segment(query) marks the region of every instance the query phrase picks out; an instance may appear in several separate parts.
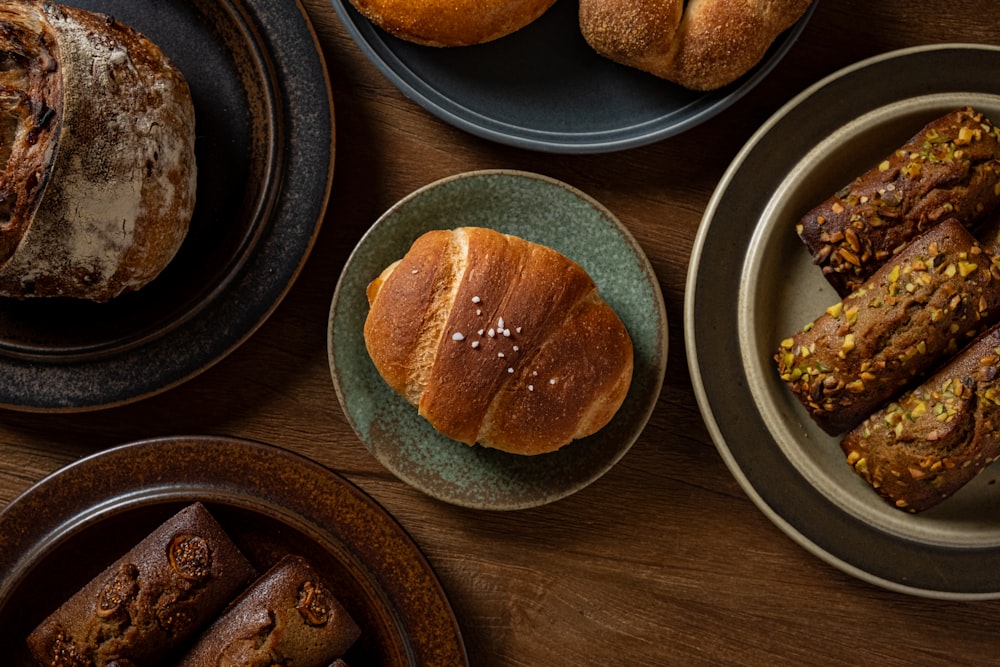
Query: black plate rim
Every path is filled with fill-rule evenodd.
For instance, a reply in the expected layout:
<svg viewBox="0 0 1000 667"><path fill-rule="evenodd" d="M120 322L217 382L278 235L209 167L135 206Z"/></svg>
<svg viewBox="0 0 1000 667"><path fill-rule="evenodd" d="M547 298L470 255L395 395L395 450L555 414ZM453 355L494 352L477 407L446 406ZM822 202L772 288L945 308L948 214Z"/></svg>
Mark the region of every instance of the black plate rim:
<svg viewBox="0 0 1000 667"><path fill-rule="evenodd" d="M208 302L158 335L106 356L57 358L52 360L0 355L0 408L26 412L67 413L99 410L128 404L163 393L200 375L237 349L265 323L295 283L318 237L329 203L335 160L335 121L331 81L318 37L300 0L290 3L274 3L264 0L214 0L229 5L246 19L261 42L257 46L268 60L278 105L276 146L279 171L270 203L270 217L262 222L263 229L235 275L228 276ZM14 377L31 377L31 387L20 386ZM323 136L317 141L317 127Z"/></svg>
<svg viewBox="0 0 1000 667"><path fill-rule="evenodd" d="M470 134L502 144L541 152L571 154L596 154L620 151L655 143L686 131L710 119L731 106L755 87L774 69L796 42L814 12L819 0L814 0L797 23L779 37L758 65L734 83L717 90L704 93L693 103L676 108L657 119L638 123L627 123L598 132L557 133L525 126L520 127L492 118L463 106L460 101L448 98L430 84L422 80L392 48L394 37L380 31L351 6L349 0L330 0L343 25L362 52L388 80L407 97L441 120ZM678 119L673 118L686 108L695 109ZM602 57L594 53L595 62ZM663 86L674 86L668 82L663 82Z"/></svg>

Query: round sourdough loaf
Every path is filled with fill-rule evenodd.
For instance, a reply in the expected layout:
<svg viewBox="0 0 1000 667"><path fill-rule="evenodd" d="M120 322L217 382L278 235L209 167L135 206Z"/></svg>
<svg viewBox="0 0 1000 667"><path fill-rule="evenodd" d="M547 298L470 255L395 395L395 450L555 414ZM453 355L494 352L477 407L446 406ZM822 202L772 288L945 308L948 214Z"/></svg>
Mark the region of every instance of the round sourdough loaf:
<svg viewBox="0 0 1000 667"><path fill-rule="evenodd" d="M181 74L158 47L134 30L104 15L35 0L10 0L0 5L0 182L0 295L12 297L62 296L104 301L142 287L160 274L179 249L187 233L195 202L196 182L194 112L189 89Z"/></svg>

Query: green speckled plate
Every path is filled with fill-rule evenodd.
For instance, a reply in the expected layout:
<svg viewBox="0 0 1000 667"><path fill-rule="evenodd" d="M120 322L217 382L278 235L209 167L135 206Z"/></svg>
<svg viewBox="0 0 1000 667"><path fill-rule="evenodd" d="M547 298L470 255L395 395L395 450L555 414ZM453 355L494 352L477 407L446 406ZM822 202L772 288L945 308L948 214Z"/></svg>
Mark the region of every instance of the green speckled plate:
<svg viewBox="0 0 1000 667"><path fill-rule="evenodd" d="M517 171L489 170L461 174L430 184L404 198L385 213L364 236L344 267L332 301L329 323L329 358L334 385L348 420L369 451L401 480L442 501L473 508L503 510L529 508L561 499L591 484L620 460L641 433L658 398L666 367L668 342L666 313L659 285L646 256L625 227L603 206L574 188L544 176ZM627 399L613 420L601 431L547 455L525 457L456 442L441 435L383 381L366 352L362 330L368 311L365 287L388 265L403 256L417 237L429 230L462 226L487 227L554 248L582 265L591 274L605 300L616 310L632 337L635 350L635 370Z"/></svg>

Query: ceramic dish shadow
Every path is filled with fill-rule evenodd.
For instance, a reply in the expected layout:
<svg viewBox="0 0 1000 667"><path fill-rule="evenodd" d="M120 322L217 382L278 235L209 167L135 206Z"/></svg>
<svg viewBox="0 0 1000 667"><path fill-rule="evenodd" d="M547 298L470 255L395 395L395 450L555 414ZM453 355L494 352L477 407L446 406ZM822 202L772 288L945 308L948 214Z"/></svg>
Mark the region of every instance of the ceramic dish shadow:
<svg viewBox="0 0 1000 667"><path fill-rule="evenodd" d="M178 437L144 441L112 448L63 468L32 487L0 512L0 650L11 667L34 667L24 648L24 638L47 614L174 513L196 500L204 504L260 573L288 552L304 556L338 586L336 595L363 629L361 637L346 657L351 665L382 667L467 667L467 657L454 613L430 565L402 527L367 495L339 475L294 453L258 442L219 437Z"/></svg>
<svg viewBox="0 0 1000 667"><path fill-rule="evenodd" d="M564 183L531 173L499 170L466 173L438 181L416 191L389 209L366 233L344 267L330 308L329 355L334 386L348 420L371 454L399 478L431 496L453 504L482 509L511 510L543 505L578 491L599 478L625 454L642 431L659 396L665 371L668 341L666 313L658 283L646 256L625 228L600 204ZM365 288L386 266L403 256L415 239L428 230L461 226L487 227L549 246L581 264L595 281L602 296L616 311L632 337L636 357L632 383L622 408L605 429L552 453L527 457L455 442L440 434L382 380L368 356L363 339L363 327L368 311Z"/></svg>
<svg viewBox="0 0 1000 667"><path fill-rule="evenodd" d="M692 91L605 59L588 46L579 30L576 2L558 1L539 19L509 36L485 44L450 49L420 46L391 36L360 15L347 0L331 0L347 31L374 65L407 96L444 121L480 137L523 148L558 153L600 153L630 148L658 141L690 129L720 113L756 86L791 48L815 9L816 0L794 26L779 36L758 65L732 84L711 92Z"/></svg>
<svg viewBox="0 0 1000 667"><path fill-rule="evenodd" d="M78 0L75 6L108 14L148 35L177 64L189 82L196 112L197 203L188 236L175 259L157 279L143 289L102 304L70 299L0 299L0 405L13 409L63 411L95 409L130 402L170 388L207 368L240 344L268 317L294 280L311 249L325 211L333 167L333 107L325 63L304 10L296 3L273 3L260 0L163 0L152 4L120 0Z"/></svg>
<svg viewBox="0 0 1000 667"><path fill-rule="evenodd" d="M721 182L706 213L692 257L685 310L688 357L701 409L720 453L748 494L779 527L815 554L847 572L881 586L913 594L937 597L1000 597L1000 495L995 484L1000 472L995 466L937 507L916 516L890 507L846 464L837 439L824 434L779 379L772 359L779 342L816 318L831 304L841 301L812 262L793 227L805 212L878 163L932 119L969 104L995 118L1000 118L1000 95L995 94L995 77L1000 74L1000 48L969 45L942 45L895 52L860 63L816 84L776 114L745 146ZM717 266L743 267L729 272L718 272Z"/></svg>

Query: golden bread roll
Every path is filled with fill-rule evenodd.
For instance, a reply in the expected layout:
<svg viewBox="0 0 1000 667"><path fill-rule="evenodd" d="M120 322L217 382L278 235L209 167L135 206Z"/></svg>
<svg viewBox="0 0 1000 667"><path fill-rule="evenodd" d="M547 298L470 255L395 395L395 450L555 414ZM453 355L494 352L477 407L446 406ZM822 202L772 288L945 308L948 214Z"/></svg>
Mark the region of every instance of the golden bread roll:
<svg viewBox="0 0 1000 667"><path fill-rule="evenodd" d="M194 111L188 87L182 75L157 46L138 33L107 16L38 0L9 0L0 5L0 283L0 296L17 297L65 296L101 301L141 288L157 276L174 257L186 235L194 207L196 184Z"/></svg>
<svg viewBox="0 0 1000 667"><path fill-rule="evenodd" d="M416 240L405 256L385 269L368 287L370 309L364 328L365 344L378 372L393 389L405 397L438 431L457 441L528 455L552 451L604 428L618 410L628 392L633 370L633 346L626 328L611 307L599 296L595 283L580 265L549 248L485 228L430 231Z"/></svg>
<svg viewBox="0 0 1000 667"><path fill-rule="evenodd" d="M580 0L579 11L580 29L587 42L596 52L618 63L644 71L694 90L713 90L733 82L759 63L776 38L801 18L812 0L639 0Z"/></svg>
<svg viewBox="0 0 1000 667"><path fill-rule="evenodd" d="M370 21L395 37L419 44L439 47L466 46L488 42L513 33L537 19L554 4L555 0L465 0L458 2L454 0L350 0L355 8Z"/></svg>

